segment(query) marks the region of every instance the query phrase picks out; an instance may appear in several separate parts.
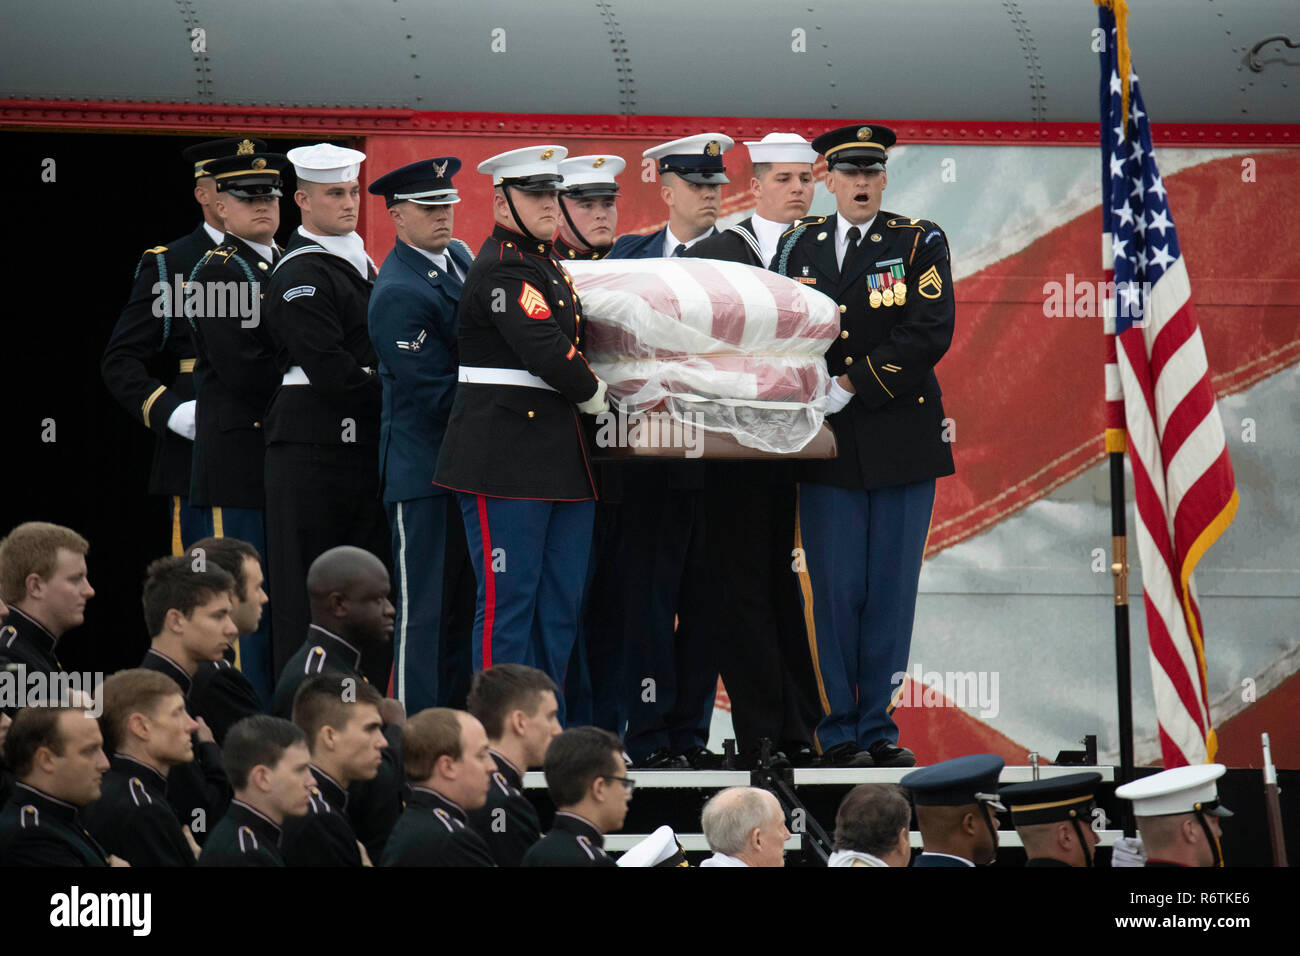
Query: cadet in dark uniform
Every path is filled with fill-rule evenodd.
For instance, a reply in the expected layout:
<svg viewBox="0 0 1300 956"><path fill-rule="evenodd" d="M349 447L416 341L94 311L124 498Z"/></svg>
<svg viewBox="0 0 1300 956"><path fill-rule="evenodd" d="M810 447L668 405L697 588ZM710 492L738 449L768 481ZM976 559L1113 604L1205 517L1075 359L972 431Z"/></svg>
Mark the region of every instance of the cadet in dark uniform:
<svg viewBox="0 0 1300 956"><path fill-rule="evenodd" d="M343 544L369 549L388 565L389 533L380 502L375 457L380 425L381 387L367 328L368 300L376 272L356 228L360 200L359 171L365 154L326 143L289 151L299 181L295 197L304 218L274 270L266 295L263 319L276 348L276 364L283 377L265 418L268 569L271 586L273 670L280 673L310 621L304 582L308 566L323 551ZM392 650L385 644L363 668L373 683L388 683Z"/></svg>
<svg viewBox="0 0 1300 956"><path fill-rule="evenodd" d="M531 663L562 682L576 638L591 544L595 493L580 414L594 415L607 409L606 387L591 370L581 352L581 307L568 275L554 257L551 241L557 222L556 193L564 147L538 146L514 150L485 160L477 169L493 177L495 230L481 248L464 286L459 314L459 386L438 461L435 482L457 492L478 584L472 659L473 669L485 669L501 661Z"/></svg>
<svg viewBox="0 0 1300 956"><path fill-rule="evenodd" d="M104 682L102 723L111 752L110 767L103 777L101 797L85 809L83 816L86 828L106 851L120 857L134 866L194 866L197 846L170 806L166 794L168 776L175 766L192 762L195 754L191 737L198 724L189 716L180 687L165 675L141 669L119 671Z"/></svg>
<svg viewBox="0 0 1300 956"><path fill-rule="evenodd" d="M719 676L708 633L714 570L708 564L704 493L705 462L695 460L628 464L616 470L621 500L614 564L626 631L625 699L630 708L626 733L628 752L637 766L651 768L715 766L717 758L706 749ZM609 258L664 258L680 256L717 233L714 224L720 209L722 185L729 183L722 157L735 143L722 133L703 133L644 150L643 157L657 161L661 196L668 209L668 225L649 236L624 236L616 242ZM654 680L654 694L647 694L643 680Z"/></svg>
<svg viewBox="0 0 1300 956"><path fill-rule="evenodd" d="M1101 774L1087 772L1071 774L1004 786L1000 791L1000 800L1010 811L1012 822L1021 838L1029 867L1093 867L1099 837L1091 825L1095 803L1095 793L1101 782Z"/></svg>
<svg viewBox="0 0 1300 956"><path fill-rule="evenodd" d="M82 707L65 707L25 707L17 713L6 740L6 753L17 778L14 791L0 813L0 866L94 866L121 865L122 860L111 859L82 825L78 812L101 795L101 777L110 764L102 749L103 738L97 723Z"/></svg>
<svg viewBox="0 0 1300 956"><path fill-rule="evenodd" d="M180 554L184 542L211 532L210 523L190 506L192 441L195 437L195 393L192 378L195 355L182 303L176 296L203 254L221 243L225 226L215 207L216 182L206 166L214 159L265 149L261 139L233 138L206 141L183 150L184 159L193 164L195 200L202 206L204 219L192 233L146 250L138 263L131 295L110 337L101 364L101 375L110 393L130 413L157 435L148 491L152 494L166 495L172 522L171 553Z"/></svg>
<svg viewBox="0 0 1300 956"><path fill-rule="evenodd" d="M236 792L228 811L211 833L198 860L198 866L285 866L280 846L284 821L290 816L300 816L308 812L314 779L310 769L310 756L303 731L288 721L264 715L256 715L238 722L228 734L224 751L225 767Z"/></svg>
<svg viewBox="0 0 1300 956"><path fill-rule="evenodd" d="M554 739L548 748L544 766L549 795L557 809L551 831L525 854L522 866L614 866L614 862L604 849L604 834L622 828L634 787L627 775L622 743L616 736L594 727L579 727L567 730Z"/></svg>
<svg viewBox="0 0 1300 956"><path fill-rule="evenodd" d="M367 190L383 197L397 233L396 244L385 260L369 301L369 335L378 359L383 396L378 465L391 535L397 610L394 644L394 694L411 713L463 699L468 690L475 584L459 507L452 492L432 482L457 385L457 307L473 258L467 244L453 237L453 205L461 201L451 179L462 166L456 157L441 157L410 164L379 177Z"/></svg>
<svg viewBox="0 0 1300 956"><path fill-rule="evenodd" d="M998 844L998 824L996 813L1006 809L998 800L998 779L1004 766L1003 758L990 754L976 754L953 759L913 771L902 778L900 783L912 796L925 849L912 865L919 867L972 867L990 864L995 860Z"/></svg>
<svg viewBox="0 0 1300 956"><path fill-rule="evenodd" d="M498 866L519 866L527 850L542 837L538 812L523 792L523 775L527 768L541 766L552 739L560 733L556 685L541 671L521 664L505 663L477 673L468 700L469 712L483 723L496 767L484 806L469 813L469 824L482 836Z"/></svg>
<svg viewBox="0 0 1300 956"><path fill-rule="evenodd" d="M382 858L382 866L496 866L483 838L467 822L467 812L482 806L487 795L494 766L483 725L468 713L435 707L416 714L407 723L403 739L403 761L412 788L406 807L392 833Z"/></svg>
<svg viewBox="0 0 1300 956"><path fill-rule="evenodd" d="M63 669L56 652L58 642L67 631L84 623L85 604L95 593L89 582L85 558L90 545L81 535L69 528L44 522L26 522L14 528L0 543L0 596L8 606L8 613L0 630L0 664L22 665L30 673L55 674Z"/></svg>
<svg viewBox="0 0 1300 956"><path fill-rule="evenodd" d="M264 505L265 442L262 420L280 378L273 357L274 347L262 323L263 292L280 251L273 240L280 221L281 171L289 161L278 153L251 153L212 161L208 166L217 184L216 206L228 228L221 244L200 259L189 279L203 292L204 305L189 316L196 355L194 382L200 400L197 411L190 503L194 508L209 509L212 534L219 538L229 536L250 542L260 552L266 549ZM274 683L268 627L240 637L238 664L263 700L269 701ZM214 296L213 289L236 290L233 295Z"/></svg>
<svg viewBox="0 0 1300 956"><path fill-rule="evenodd" d="M706 468L705 508L711 575L712 620L705 632L729 696L739 754L738 767L745 770L757 765L764 737L772 742L775 766L793 761L805 766L816 761L810 734L821 714L816 707L816 687L794 566L795 473L792 462L708 462ZM814 193L812 169L818 155L804 138L794 133L773 133L747 145L753 166L751 189L757 205L754 215L692 246L685 256L718 259L766 268L781 236L794 221L806 215Z"/></svg>
<svg viewBox="0 0 1300 956"><path fill-rule="evenodd" d="M802 220L783 238L772 268L835 298L841 311L841 333L825 355L833 381L827 401L828 420L837 437L838 458L801 463L796 543L807 564L800 578L822 716L814 737L828 765L913 766L916 757L897 743L898 729L890 714L893 674L906 670L921 563L932 514L936 478L954 473L952 451L945 437L945 418L934 368L949 347L954 329L954 302L948 248L943 231L934 223L881 211L887 148L895 142L894 132L883 126L854 125L823 134L812 143L828 162L827 186L836 195L837 215Z"/></svg>

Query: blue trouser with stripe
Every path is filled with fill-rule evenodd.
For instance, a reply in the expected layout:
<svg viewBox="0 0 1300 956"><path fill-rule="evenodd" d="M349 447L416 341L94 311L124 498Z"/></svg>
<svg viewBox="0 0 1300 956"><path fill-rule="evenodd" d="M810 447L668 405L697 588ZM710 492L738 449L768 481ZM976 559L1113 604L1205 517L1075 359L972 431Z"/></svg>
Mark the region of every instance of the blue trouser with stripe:
<svg viewBox="0 0 1300 956"><path fill-rule="evenodd" d="M803 550L807 568L800 580L823 716L814 735L821 751L852 741L864 749L881 739L897 742L898 730L889 711L895 676L907 667L921 564L934 504L935 480L867 490L806 483L800 484L795 544Z"/></svg>
<svg viewBox="0 0 1300 956"><path fill-rule="evenodd" d="M581 621L583 590L589 564L595 501L558 501L497 498L458 492L470 556L479 585L472 641L472 665L476 671L503 662L525 663L546 672L561 690ZM561 721L566 717L563 692L558 695Z"/></svg>
<svg viewBox="0 0 1300 956"><path fill-rule="evenodd" d="M447 493L385 504L392 535L396 614L394 636L393 694L404 704L408 715L437 706L463 707L469 669L469 633L473 610L464 606L462 591L470 574L461 514L454 496Z"/></svg>

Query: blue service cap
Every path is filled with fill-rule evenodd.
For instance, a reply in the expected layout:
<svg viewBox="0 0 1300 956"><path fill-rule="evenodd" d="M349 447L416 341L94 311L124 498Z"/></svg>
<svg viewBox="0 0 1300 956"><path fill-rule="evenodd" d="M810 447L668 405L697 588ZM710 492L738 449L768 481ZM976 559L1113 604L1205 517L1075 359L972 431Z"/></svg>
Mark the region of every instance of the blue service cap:
<svg viewBox="0 0 1300 956"><path fill-rule="evenodd" d="M370 194L384 196L388 208L406 200L421 205L442 205L458 203L460 198L452 183L452 178L461 168L461 161L455 157L438 157L418 161L391 171L379 177L367 187Z"/></svg>
<svg viewBox="0 0 1300 956"><path fill-rule="evenodd" d="M975 754L956 758L912 771L901 779L900 785L909 790L917 806L963 806L979 803L988 803L998 810L1005 809L998 799L998 778L1005 764L1001 757L991 754Z"/></svg>

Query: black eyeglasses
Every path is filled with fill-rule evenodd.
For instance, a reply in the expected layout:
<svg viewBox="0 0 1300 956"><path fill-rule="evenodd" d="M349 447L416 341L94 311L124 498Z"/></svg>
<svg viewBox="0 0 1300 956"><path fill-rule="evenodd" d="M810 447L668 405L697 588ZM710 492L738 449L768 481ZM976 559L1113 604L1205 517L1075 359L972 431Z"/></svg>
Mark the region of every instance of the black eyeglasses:
<svg viewBox="0 0 1300 956"><path fill-rule="evenodd" d="M633 793L636 787L636 781L628 777L623 777L608 775L601 775L601 779L619 782L623 785L629 794Z"/></svg>

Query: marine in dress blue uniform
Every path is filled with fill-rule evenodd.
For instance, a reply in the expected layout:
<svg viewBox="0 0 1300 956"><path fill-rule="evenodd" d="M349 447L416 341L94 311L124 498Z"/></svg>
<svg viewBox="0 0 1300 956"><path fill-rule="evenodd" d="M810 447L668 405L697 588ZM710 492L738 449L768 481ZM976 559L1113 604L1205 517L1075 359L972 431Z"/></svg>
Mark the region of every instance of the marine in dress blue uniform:
<svg viewBox="0 0 1300 956"><path fill-rule="evenodd" d="M261 319L265 287L281 252L273 238L280 219L281 173L289 161L284 155L246 150L235 156L214 160L206 166L215 180L219 201L228 212L226 235L196 265L189 280L203 292L204 308L193 309L188 317L196 356L193 382L201 400L197 408L190 502L207 513L212 535L245 540L263 554L266 550L264 471L265 445L263 422L268 405L280 381L272 342ZM271 657L270 614L264 614L258 630L242 636L238 645L238 666L263 702L269 702L275 684ZM214 288L236 289L236 295L208 314L207 304L218 300L205 291Z"/></svg>
<svg viewBox="0 0 1300 956"><path fill-rule="evenodd" d="M554 256L551 241L558 217L555 202L564 147L546 145L513 150L488 159L477 168L493 177L495 230L481 248L463 288L459 316L459 385L436 468L435 482L458 493L478 585L472 657L475 670L500 662L529 663L561 684L577 637L591 542L595 490L581 416L607 410L606 387L591 370L581 352L582 309L570 279Z"/></svg>
<svg viewBox="0 0 1300 956"><path fill-rule="evenodd" d="M1006 807L999 801L998 782L1005 761L994 754L973 754L945 761L910 772L900 780L900 785L909 792L917 809L917 819L924 843L924 850L912 865L924 868L960 868L991 864L995 858L999 841L996 819L989 816L989 810L1004 812ZM974 832L967 832L963 825L946 826L940 831L938 823L952 823L954 814L965 816L964 811L982 820L984 824L968 823ZM932 816L925 811L932 808L938 812Z"/></svg>
<svg viewBox="0 0 1300 956"><path fill-rule="evenodd" d="M663 768L710 765L713 756L706 749L716 693L718 673L707 632L711 604L704 494L706 467L703 460L626 464L613 470L612 495L620 500L617 536L613 546L616 589L622 608L626 652L624 697L629 708L625 740L629 754L637 766ZM648 236L624 236L615 243L609 259L675 257L714 235L722 185L728 183L722 156L735 142L721 133L705 133L650 147L642 156L656 161L665 202L673 198L666 227ZM654 680L654 694L646 694L645 679Z"/></svg>
<svg viewBox="0 0 1300 956"><path fill-rule="evenodd" d="M210 517L190 506L192 442L194 438L195 414L193 373L195 354L181 300L176 302L176 292L205 253L222 242L223 228L210 203L215 181L207 167L211 160L266 148L262 140L238 137L201 142L181 153L192 164L196 194L205 193L205 219L190 234L147 249L138 262L130 296L109 339L101 363L101 375L110 393L123 407L156 435L148 493L166 496L171 523L171 552L179 556L185 543L210 533Z"/></svg>
<svg viewBox="0 0 1300 956"><path fill-rule="evenodd" d="M457 310L473 257L465 242L452 238L452 205L460 201L452 179L462 164L455 156L417 161L381 176L367 188L371 194L383 196L399 237L385 260L369 300L368 333L378 358L383 394L379 441L379 476L391 533L397 616L395 625L393 692L411 714L434 706L461 706L468 691L470 630L473 624L476 585L458 503L452 491L432 482L438 454L451 413L458 375Z"/></svg>
<svg viewBox="0 0 1300 956"><path fill-rule="evenodd" d="M910 766L916 762L910 750L897 746L898 731L890 713L893 676L907 666L920 569L934 502L936 478L955 472L935 368L951 343L955 314L949 254L944 232L935 223L880 210L886 152L896 138L887 127L863 124L837 129L814 139L813 147L826 156L839 213L801 220L781 241L771 268L833 297L840 304L841 332L825 355L832 384L826 416L838 441L838 458L800 464L796 536L807 567L801 574L802 595L822 714L814 739L827 765Z"/></svg>

